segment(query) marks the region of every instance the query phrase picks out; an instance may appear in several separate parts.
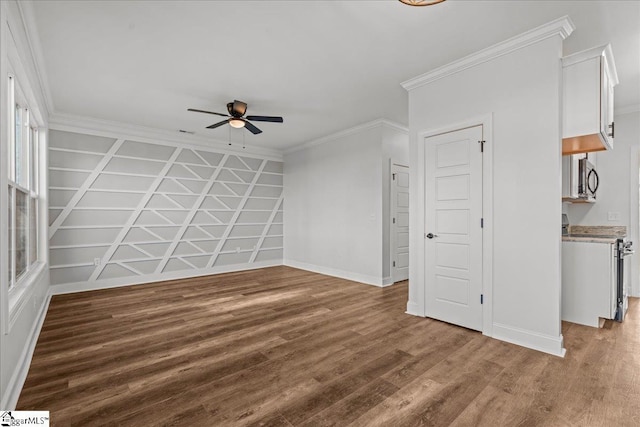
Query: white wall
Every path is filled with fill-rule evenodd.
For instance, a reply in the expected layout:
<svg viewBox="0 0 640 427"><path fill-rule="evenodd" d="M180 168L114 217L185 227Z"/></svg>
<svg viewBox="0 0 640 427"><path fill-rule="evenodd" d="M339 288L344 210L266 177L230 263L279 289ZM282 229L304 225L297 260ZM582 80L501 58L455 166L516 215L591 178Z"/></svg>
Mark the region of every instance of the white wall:
<svg viewBox="0 0 640 427"><path fill-rule="evenodd" d="M616 114L615 119L615 141L613 150L595 153L600 184L597 194L597 201L593 204L564 204L564 211L568 214L571 225L620 225L627 226L628 238L632 240L636 249L640 246L640 236L638 230L638 195L639 187L638 178L639 170L638 161L640 145L640 111L626 114ZM632 292L633 296L640 296L640 272L639 265L640 257L638 253L633 255L631 264ZM616 212L620 214L620 219L616 221L608 221L608 212Z"/></svg>
<svg viewBox="0 0 640 427"><path fill-rule="evenodd" d="M493 145L493 253L485 254L493 260L493 287L491 296L493 325L485 325L485 332L498 338L556 354L562 354L562 341L560 317L561 152L560 148L561 132L560 100L562 37L555 36L414 89L409 94L411 174L412 181L410 290L408 312L424 312L424 286L419 279L425 261L420 258L424 252L424 212L420 205L425 201L416 182L425 181L418 134L489 114L493 116L493 134L489 139Z"/></svg>
<svg viewBox="0 0 640 427"><path fill-rule="evenodd" d="M384 283L383 267L383 169L388 168L388 155L402 156L402 149L393 148L402 144L398 129L385 134L384 129L389 127L383 122L375 122L356 129L323 139L320 143L314 143L285 155L284 178L284 192L286 201L284 243L284 264L380 286Z"/></svg>
<svg viewBox="0 0 640 427"><path fill-rule="evenodd" d="M42 221L40 229L39 256L42 263L9 296L7 278L8 257L7 188L7 151L10 125L7 110L4 106L8 105L7 82L7 75L10 69L25 93L32 115L38 119L42 136L40 151L43 169L46 165L46 130L48 118L45 100L34 61L27 42L28 38L17 3L2 1L0 5L0 101L0 127L2 131L0 138L0 204L0 273L0 409L14 409L20 391L28 370L33 350L49 301L49 271L47 262L48 250L46 235L46 223ZM40 200L39 212L42 217L46 217L47 200L45 191ZM46 174L44 169L40 175L40 188L46 188Z"/></svg>

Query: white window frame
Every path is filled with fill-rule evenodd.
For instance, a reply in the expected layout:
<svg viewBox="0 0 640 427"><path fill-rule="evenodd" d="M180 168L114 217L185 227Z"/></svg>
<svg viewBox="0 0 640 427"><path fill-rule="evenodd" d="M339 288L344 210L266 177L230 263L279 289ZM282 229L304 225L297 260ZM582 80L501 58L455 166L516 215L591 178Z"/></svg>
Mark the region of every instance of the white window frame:
<svg viewBox="0 0 640 427"><path fill-rule="evenodd" d="M3 245L11 244L13 249L17 249L15 223L17 216L16 208L17 204L16 194L19 190L27 195L27 218L24 226L28 229L25 246L25 255L27 259L27 268L18 278L15 263L16 251L12 250L6 262L12 264L12 277L7 282L7 271L1 282L4 289L0 290L6 297L6 305L8 316L3 318L4 334L9 333L15 321L32 294L34 288L46 266L46 256L42 249L42 242L46 237L46 224L41 223L47 218L42 213L42 204L45 200L41 192L44 186L41 182L42 167L44 167L43 148L45 143L46 133L41 131L41 122L39 113L30 107L38 107L21 64L10 48L7 73L3 77L2 84L7 91L7 107L6 111L7 129L7 167L3 175L6 180L2 190L12 194L12 217L8 225L12 229L11 242L2 242ZM15 173L15 109L16 103L28 112L28 120L23 120L24 126L21 132L28 141L23 145L28 160L24 171L26 186L17 184ZM36 259L31 261L30 214L33 199L36 212ZM8 213L8 205L3 208L7 210L4 215ZM36 141L31 141L31 137L36 137Z"/></svg>
<svg viewBox="0 0 640 427"><path fill-rule="evenodd" d="M12 231L10 244L12 249L9 261L12 267L8 286L10 299L15 288L23 286L37 265L38 257L38 252L36 249L36 259L32 261L30 244L31 240L30 231L31 200L35 200L35 207L39 202L36 179L32 179L32 168L38 170L39 161L37 149L32 152L32 144L37 147L38 141L31 141L32 136L37 135L37 126L32 126L30 116L30 110L14 75L8 75L8 81L10 106L9 111L9 118L11 122L11 128L9 142L9 150L12 155L9 159L9 168L8 189L11 193L12 209L11 226ZM27 230L24 249L26 260L26 268L18 276L16 267L17 239L16 221L17 213L17 197L19 191L27 197L27 218L24 226ZM24 177L23 182L18 184L16 173L18 169L15 163L15 148L18 144L22 145L23 154L26 158L21 169L21 173ZM22 109L21 134L22 141L16 142L15 122L18 109ZM39 239L38 232L39 227L36 227L36 246ZM38 217L36 207L36 218Z"/></svg>

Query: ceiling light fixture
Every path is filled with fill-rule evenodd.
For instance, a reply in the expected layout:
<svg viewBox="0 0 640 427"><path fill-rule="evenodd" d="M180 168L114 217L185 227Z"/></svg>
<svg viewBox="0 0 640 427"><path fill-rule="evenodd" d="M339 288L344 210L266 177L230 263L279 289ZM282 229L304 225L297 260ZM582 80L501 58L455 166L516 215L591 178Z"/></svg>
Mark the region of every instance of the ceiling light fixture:
<svg viewBox="0 0 640 427"><path fill-rule="evenodd" d="M428 6L437 4L442 2L446 0L398 0L402 3L412 6Z"/></svg>
<svg viewBox="0 0 640 427"><path fill-rule="evenodd" d="M233 118L229 120L230 127L231 126L235 128L241 128L245 126L245 124L244 120L236 118Z"/></svg>

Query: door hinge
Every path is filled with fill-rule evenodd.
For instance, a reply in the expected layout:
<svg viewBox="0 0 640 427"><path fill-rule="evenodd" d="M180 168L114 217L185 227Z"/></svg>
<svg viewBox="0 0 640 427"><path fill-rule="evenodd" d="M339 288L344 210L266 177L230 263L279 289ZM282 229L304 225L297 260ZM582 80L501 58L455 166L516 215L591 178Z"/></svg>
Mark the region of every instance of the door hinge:
<svg viewBox="0 0 640 427"><path fill-rule="evenodd" d="M481 152L484 152L484 145L486 141L485 140L481 140L477 142L480 144Z"/></svg>
<svg viewBox="0 0 640 427"><path fill-rule="evenodd" d="M393 224L397 223L396 222L396 218L393 218Z"/></svg>
<svg viewBox="0 0 640 427"><path fill-rule="evenodd" d="M482 305L483 303L483 294L480 295L480 301Z"/></svg>
<svg viewBox="0 0 640 427"><path fill-rule="evenodd" d="M397 266L396 265L396 263L394 260L393 262L393 267Z"/></svg>
<svg viewBox="0 0 640 427"><path fill-rule="evenodd" d="M392 175L392 179L395 180L396 179L396 175L394 172Z"/></svg>
<svg viewBox="0 0 640 427"><path fill-rule="evenodd" d="M484 220L482 217L480 222L481 228L483 228L484 224Z"/></svg>

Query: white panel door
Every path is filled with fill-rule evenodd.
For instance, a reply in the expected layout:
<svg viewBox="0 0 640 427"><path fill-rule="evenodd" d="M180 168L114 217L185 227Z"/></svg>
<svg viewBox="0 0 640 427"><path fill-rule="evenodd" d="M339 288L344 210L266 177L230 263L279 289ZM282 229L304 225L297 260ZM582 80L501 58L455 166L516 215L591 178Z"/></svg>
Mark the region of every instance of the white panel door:
<svg viewBox="0 0 640 427"><path fill-rule="evenodd" d="M425 220L425 292L427 316L476 330L482 330L482 230L481 226L482 208L482 155L481 151L482 125L430 137L425 139L425 187L426 191Z"/></svg>
<svg viewBox="0 0 640 427"><path fill-rule="evenodd" d="M392 222L391 227L391 240L392 274L393 283L408 279L409 269L409 167L393 164L391 170L392 174L391 191Z"/></svg>

